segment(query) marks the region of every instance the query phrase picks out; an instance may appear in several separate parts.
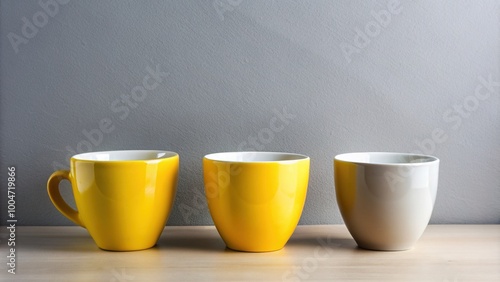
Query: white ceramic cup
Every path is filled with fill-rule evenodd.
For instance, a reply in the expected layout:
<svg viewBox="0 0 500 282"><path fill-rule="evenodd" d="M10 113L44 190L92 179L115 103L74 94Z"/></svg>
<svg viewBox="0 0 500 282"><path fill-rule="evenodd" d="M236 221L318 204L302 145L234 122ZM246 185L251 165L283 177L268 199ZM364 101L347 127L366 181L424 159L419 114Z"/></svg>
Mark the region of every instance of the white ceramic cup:
<svg viewBox="0 0 500 282"><path fill-rule="evenodd" d="M360 248L375 250L397 251L411 249L422 235L430 219L436 198L439 169L439 159L433 156L399 153L371 152L367 153L350 153L338 155L334 158L334 173L337 202L346 226Z"/></svg>

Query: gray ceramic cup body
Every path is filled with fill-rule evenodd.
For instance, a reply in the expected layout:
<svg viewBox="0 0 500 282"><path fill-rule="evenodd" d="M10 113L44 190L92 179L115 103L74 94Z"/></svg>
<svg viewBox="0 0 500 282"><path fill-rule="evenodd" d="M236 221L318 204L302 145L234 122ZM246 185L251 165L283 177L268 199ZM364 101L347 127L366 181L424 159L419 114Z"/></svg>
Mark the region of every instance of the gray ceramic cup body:
<svg viewBox="0 0 500 282"><path fill-rule="evenodd" d="M439 159L432 156L400 153L352 153L337 155L334 159L335 188L338 205L347 228L359 246L366 249L392 251L412 249L422 235L429 222L435 202L438 184L439 164Z"/></svg>

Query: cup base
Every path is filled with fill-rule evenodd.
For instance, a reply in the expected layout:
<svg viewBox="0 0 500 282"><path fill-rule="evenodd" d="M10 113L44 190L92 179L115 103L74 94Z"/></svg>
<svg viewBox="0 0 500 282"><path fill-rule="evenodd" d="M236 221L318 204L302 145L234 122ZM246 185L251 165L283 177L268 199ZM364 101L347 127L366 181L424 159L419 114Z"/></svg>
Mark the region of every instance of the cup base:
<svg viewBox="0 0 500 282"><path fill-rule="evenodd" d="M414 249L415 247L414 245L410 246L399 246L389 247L383 246L385 247L377 246L373 246L363 245L357 244L359 248L372 251L392 252L407 251Z"/></svg>
<svg viewBox="0 0 500 282"><path fill-rule="evenodd" d="M154 244L154 245L146 247L128 248L106 248L98 246L99 249L104 251L113 252L129 252L140 251L149 249L153 248L157 246L157 244Z"/></svg>
<svg viewBox="0 0 500 282"><path fill-rule="evenodd" d="M262 249L252 249L234 248L226 245L227 248L233 251L239 252L256 253L260 253L273 252L278 251L284 248L284 246L278 248Z"/></svg>

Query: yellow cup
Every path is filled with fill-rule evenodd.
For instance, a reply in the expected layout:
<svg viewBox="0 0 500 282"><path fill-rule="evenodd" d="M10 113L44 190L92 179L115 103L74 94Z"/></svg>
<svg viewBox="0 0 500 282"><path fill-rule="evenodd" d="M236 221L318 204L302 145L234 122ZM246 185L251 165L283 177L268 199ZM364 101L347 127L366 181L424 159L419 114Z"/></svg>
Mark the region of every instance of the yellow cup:
<svg viewBox="0 0 500 282"><path fill-rule="evenodd" d="M203 160L205 191L209 209L215 225L218 231L228 248L239 251L258 252L265 252L278 250L284 247L294 231L300 219L306 197L308 184L310 159L306 156L297 154L265 152L230 152L206 155Z"/></svg>
<svg viewBox="0 0 500 282"><path fill-rule="evenodd" d="M50 199L60 212L75 223L87 229L92 238L101 249L116 251L130 251L150 248L155 245L166 223L175 197L179 166L179 157L177 153L165 151L143 150L131 150L129 151L115 151L84 153L76 155L71 158L70 171L60 170L53 173L48 180L47 188ZM62 198L59 189L59 183L64 179L70 181L77 209L71 208Z"/></svg>

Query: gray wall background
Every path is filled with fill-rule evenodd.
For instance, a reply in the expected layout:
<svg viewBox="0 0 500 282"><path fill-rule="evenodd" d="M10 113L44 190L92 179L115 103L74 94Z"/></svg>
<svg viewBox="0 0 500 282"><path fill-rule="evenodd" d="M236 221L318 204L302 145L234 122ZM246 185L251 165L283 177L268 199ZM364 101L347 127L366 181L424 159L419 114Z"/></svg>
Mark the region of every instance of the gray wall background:
<svg viewBox="0 0 500 282"><path fill-rule="evenodd" d="M175 205L168 225L193 225L212 224L204 199L201 159L207 153L248 149L253 136L258 140L257 150L298 152L309 155L312 160L309 193L300 224L326 224L343 223L334 196L332 157L339 153L357 151L423 151L441 158L440 184L432 223L500 223L500 43L500 1L402 1L399 5L392 1L260 1L237 0L193 1L59 1L41 0L53 4L44 10L38 1L14 1L0 0L0 64L1 170L0 221L6 223L7 165L17 167L17 216L19 225L72 225L52 205L46 193L46 181L55 168L66 167L73 151L128 149L166 149L178 152L181 157L181 171ZM164 72L150 90L139 92L148 67ZM285 109L289 116L281 131L269 131L270 120ZM112 132L96 133L102 120L112 123ZM72 199L68 183L61 187L66 198ZM133 97L128 105L122 97Z"/></svg>

